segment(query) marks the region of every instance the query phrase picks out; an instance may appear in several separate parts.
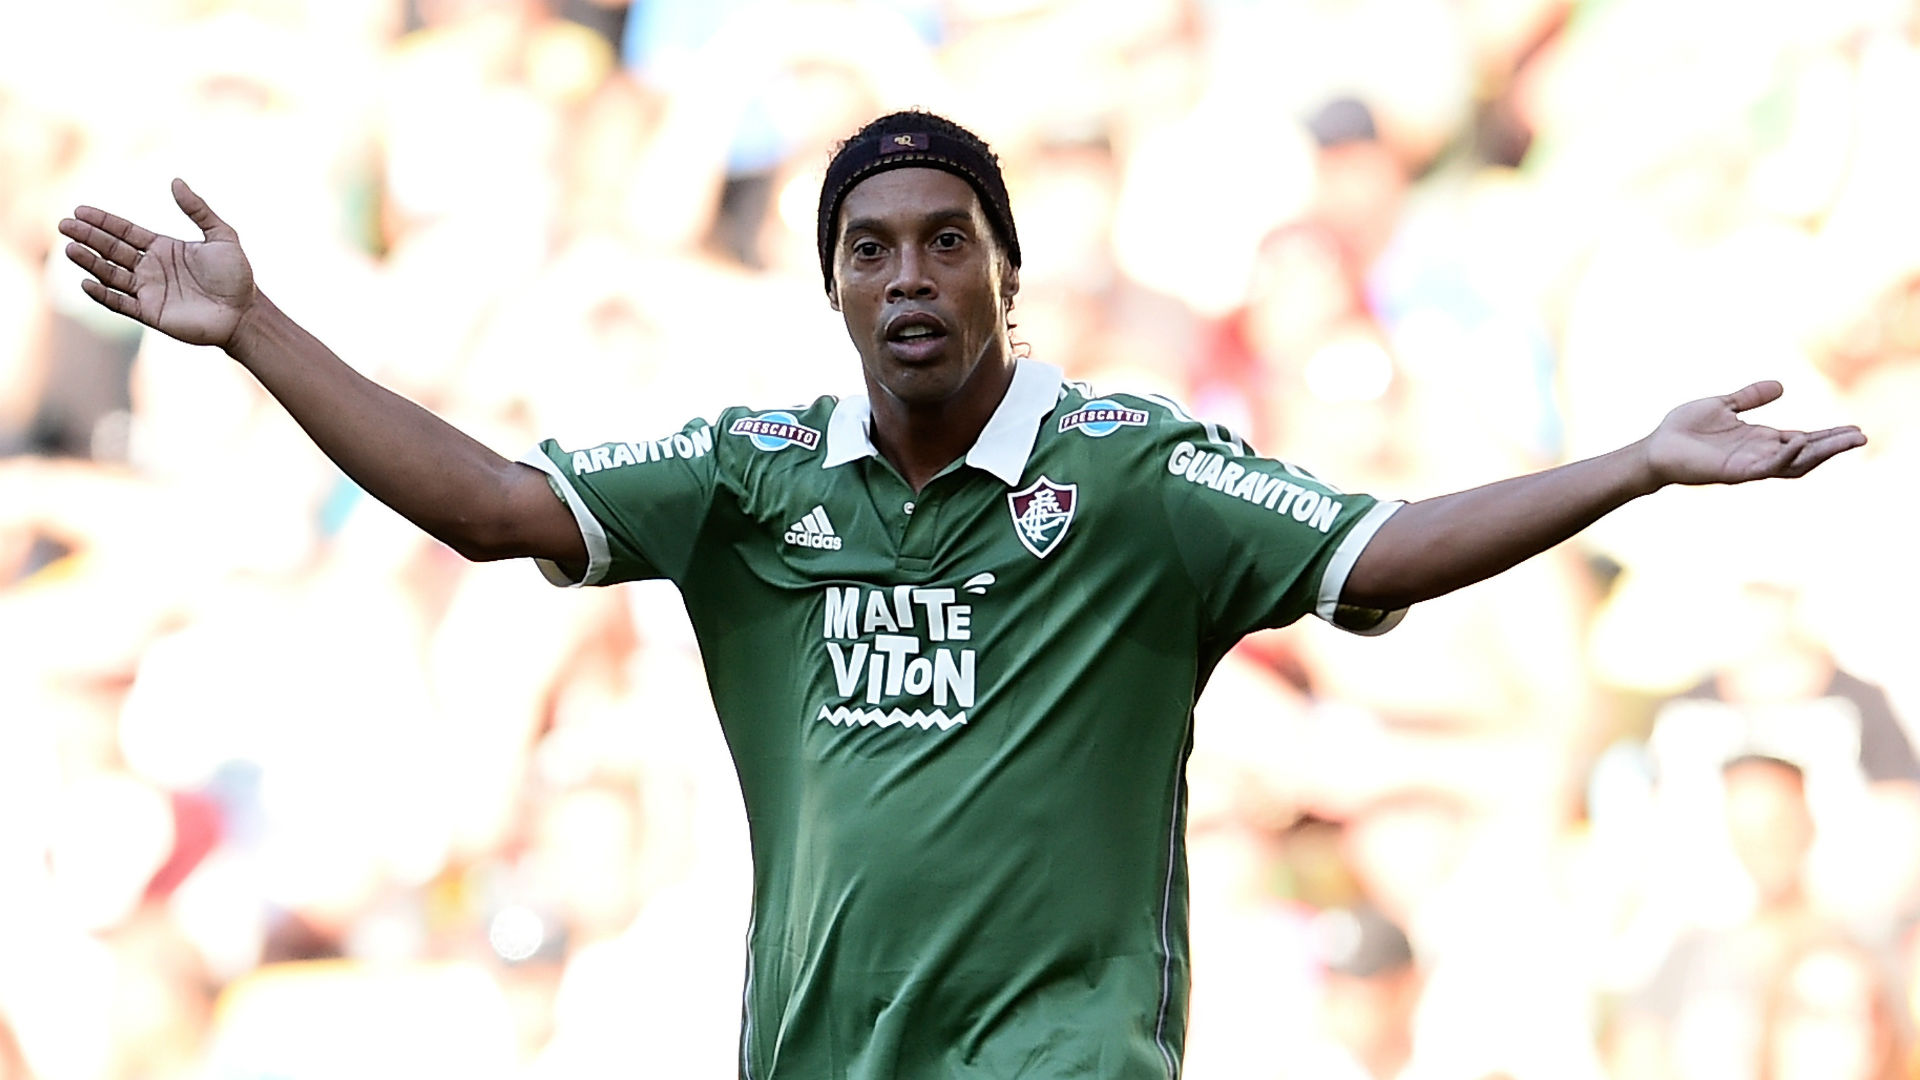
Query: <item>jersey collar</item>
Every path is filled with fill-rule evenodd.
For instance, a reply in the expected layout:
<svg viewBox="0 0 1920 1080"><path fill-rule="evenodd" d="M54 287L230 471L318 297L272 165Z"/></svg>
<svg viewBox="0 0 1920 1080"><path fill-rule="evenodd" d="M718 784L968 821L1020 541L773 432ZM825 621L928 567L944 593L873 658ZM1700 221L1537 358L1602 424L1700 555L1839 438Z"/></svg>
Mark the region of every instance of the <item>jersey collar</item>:
<svg viewBox="0 0 1920 1080"><path fill-rule="evenodd" d="M1019 484L1039 433L1039 421L1052 412L1060 399L1063 371L1050 364L1018 357L1008 390L967 455L966 463L996 476L1010 486ZM830 468L879 453L870 438L871 406L867 396L855 393L838 400L827 426L822 468Z"/></svg>

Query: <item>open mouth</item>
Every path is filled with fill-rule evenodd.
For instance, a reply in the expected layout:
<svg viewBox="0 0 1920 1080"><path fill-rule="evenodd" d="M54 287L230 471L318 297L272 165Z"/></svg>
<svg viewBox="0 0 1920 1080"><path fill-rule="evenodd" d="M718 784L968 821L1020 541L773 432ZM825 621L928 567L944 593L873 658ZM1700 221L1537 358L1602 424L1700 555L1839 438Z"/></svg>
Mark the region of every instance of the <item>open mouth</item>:
<svg viewBox="0 0 1920 1080"><path fill-rule="evenodd" d="M888 326L885 339L888 348L896 358L909 362L930 359L943 349L948 335L944 326L937 317L924 313L910 313L898 317Z"/></svg>

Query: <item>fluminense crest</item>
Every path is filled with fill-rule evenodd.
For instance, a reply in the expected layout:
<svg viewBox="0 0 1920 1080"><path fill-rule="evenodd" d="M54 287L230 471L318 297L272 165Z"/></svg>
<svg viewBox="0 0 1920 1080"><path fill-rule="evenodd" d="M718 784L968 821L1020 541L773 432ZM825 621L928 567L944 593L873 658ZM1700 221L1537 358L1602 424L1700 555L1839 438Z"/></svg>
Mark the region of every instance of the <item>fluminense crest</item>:
<svg viewBox="0 0 1920 1080"><path fill-rule="evenodd" d="M1026 488L1009 495L1008 500L1017 538L1036 557L1045 558L1059 546L1071 525L1077 502L1077 484L1060 485L1043 476Z"/></svg>

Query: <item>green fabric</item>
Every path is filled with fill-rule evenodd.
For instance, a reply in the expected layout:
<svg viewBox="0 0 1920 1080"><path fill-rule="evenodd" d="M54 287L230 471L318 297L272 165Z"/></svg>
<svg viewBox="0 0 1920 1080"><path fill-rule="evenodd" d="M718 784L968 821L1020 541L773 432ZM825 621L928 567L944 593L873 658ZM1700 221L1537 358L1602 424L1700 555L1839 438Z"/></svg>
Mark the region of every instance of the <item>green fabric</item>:
<svg viewBox="0 0 1920 1080"><path fill-rule="evenodd" d="M750 1080L913 1077L1162 1078L1178 1075L1189 983L1184 845L1184 775L1194 702L1216 662L1241 635L1313 612L1329 557L1374 499L1338 493L1285 464L1243 455L1233 437L1152 398L1106 395L1126 423L1061 425L1089 402L1079 385L1042 386L1045 415L1003 418L1034 442L1017 486L960 461L916 494L876 455L824 468L833 398L788 414L819 441L761 449L735 424L769 416L738 409L687 426L677 439L567 451L548 441L540 450L607 538L600 583L666 576L678 584L695 627L751 824L754 888L741 1069ZM1027 545L1018 538L1009 496L1043 479L1071 489L1072 517Z"/></svg>

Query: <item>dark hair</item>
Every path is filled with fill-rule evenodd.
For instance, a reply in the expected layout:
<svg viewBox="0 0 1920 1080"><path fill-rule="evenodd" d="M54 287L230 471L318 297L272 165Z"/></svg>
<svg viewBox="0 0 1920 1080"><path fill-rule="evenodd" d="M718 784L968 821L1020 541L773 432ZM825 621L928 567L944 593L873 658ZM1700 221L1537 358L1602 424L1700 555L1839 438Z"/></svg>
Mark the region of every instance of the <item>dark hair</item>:
<svg viewBox="0 0 1920 1080"><path fill-rule="evenodd" d="M984 140L960 124L933 113L919 110L902 110L872 120L837 146L823 180L818 211L817 236L824 285L830 293L833 285L833 248L838 238L837 217L846 195L857 183L879 172L905 167L927 167L943 170L966 180L974 190L998 242L1016 269L1022 261L1008 195L997 157Z"/></svg>

